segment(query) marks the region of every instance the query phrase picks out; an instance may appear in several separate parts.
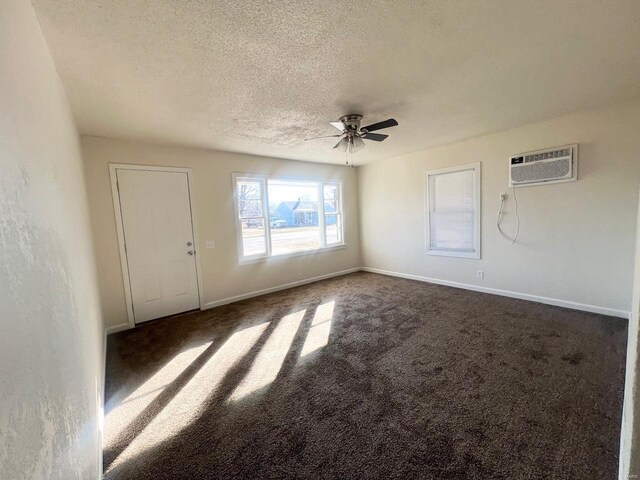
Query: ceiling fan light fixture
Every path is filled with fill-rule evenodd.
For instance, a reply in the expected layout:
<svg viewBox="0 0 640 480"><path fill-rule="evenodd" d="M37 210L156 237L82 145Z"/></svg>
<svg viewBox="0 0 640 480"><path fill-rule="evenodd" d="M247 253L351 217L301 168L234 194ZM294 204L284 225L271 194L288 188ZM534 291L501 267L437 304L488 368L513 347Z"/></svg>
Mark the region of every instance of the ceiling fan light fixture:
<svg viewBox="0 0 640 480"><path fill-rule="evenodd" d="M338 149L344 152L348 151L349 144L348 137L343 137L335 146L334 148Z"/></svg>
<svg viewBox="0 0 640 480"><path fill-rule="evenodd" d="M355 153L362 150L365 146L365 144L363 140L358 136L353 136L355 137L351 137L351 153Z"/></svg>

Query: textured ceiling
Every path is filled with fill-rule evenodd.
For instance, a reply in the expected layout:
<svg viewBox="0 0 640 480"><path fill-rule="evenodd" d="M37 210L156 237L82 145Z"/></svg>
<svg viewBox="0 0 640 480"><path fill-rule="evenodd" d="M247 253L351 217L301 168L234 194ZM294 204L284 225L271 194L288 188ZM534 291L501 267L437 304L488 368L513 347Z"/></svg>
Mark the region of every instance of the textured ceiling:
<svg viewBox="0 0 640 480"><path fill-rule="evenodd" d="M365 125L394 116L401 125L380 133L392 134L384 143L371 143L353 159L358 164L512 127L640 95L640 1L557 0L411 1L384 0L314 1L56 0L33 0L36 10L64 83L82 134L156 141L303 160L343 163L345 154L332 150L335 138L302 142L305 137L337 133L328 123L347 113L363 113Z"/></svg>

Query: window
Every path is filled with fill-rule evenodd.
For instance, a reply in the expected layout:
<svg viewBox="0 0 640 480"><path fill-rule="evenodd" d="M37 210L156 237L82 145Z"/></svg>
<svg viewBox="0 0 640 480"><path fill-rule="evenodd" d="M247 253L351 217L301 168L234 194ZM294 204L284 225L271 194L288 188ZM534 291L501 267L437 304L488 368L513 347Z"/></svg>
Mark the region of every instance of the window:
<svg viewBox="0 0 640 480"><path fill-rule="evenodd" d="M264 181L260 179L243 178L238 180L236 184L238 212L241 229L241 237L243 240L243 251L245 256L253 256L265 254L267 250L264 196Z"/></svg>
<svg viewBox="0 0 640 480"><path fill-rule="evenodd" d="M315 251L330 247L344 246L342 202L342 187L340 181L319 181L282 179L253 175L234 174L235 197L238 231L240 259L245 260Z"/></svg>
<svg viewBox="0 0 640 480"><path fill-rule="evenodd" d="M431 171L426 173L427 203L427 254L434 255L473 258L480 259L480 162L466 165L447 168Z"/></svg>

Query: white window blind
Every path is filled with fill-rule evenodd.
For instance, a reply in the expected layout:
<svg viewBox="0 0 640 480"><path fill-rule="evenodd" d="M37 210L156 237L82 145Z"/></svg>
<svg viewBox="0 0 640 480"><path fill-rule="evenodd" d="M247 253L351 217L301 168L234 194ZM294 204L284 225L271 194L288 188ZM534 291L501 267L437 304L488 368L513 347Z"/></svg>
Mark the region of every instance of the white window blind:
<svg viewBox="0 0 640 480"><path fill-rule="evenodd" d="M479 164L461 166L438 170L427 173L428 230L428 254L479 258L479 213L480 199Z"/></svg>

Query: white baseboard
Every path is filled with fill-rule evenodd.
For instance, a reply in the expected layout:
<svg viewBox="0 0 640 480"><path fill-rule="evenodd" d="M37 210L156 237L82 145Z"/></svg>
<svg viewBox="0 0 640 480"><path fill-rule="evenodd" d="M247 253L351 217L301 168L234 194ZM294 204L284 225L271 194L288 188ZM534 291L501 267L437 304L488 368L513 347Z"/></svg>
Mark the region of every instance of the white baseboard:
<svg viewBox="0 0 640 480"><path fill-rule="evenodd" d="M322 280L345 275L359 271L363 271L414 280L497 295L578 310L629 319L631 312L612 308L540 296L518 292L492 288L446 280L367 267L358 267L318 276L242 294L205 303L200 310L204 310L251 298L260 296L316 282ZM124 323L105 328L105 346L107 335L132 328L128 323Z"/></svg>
<svg viewBox="0 0 640 480"><path fill-rule="evenodd" d="M362 271L415 280L458 288L525 300L572 309L612 316L628 319L630 318L630 312L611 308L545 297L517 292L485 287L474 285L416 275L402 273L367 267L362 267Z"/></svg>
<svg viewBox="0 0 640 480"><path fill-rule="evenodd" d="M629 319L631 315L628 311L552 298L505 290L428 277L368 267L357 267L297 281L246 293L205 303L200 310L204 310L251 298L308 284L322 280L361 271L403 278L491 294L535 302L583 311ZM105 343L107 335L132 328L128 323L108 327L105 331Z"/></svg>
<svg viewBox="0 0 640 480"><path fill-rule="evenodd" d="M119 324L114 326L108 327L105 330L105 339L107 335L108 335L122 331L132 328L131 327L128 323L122 323L124 324Z"/></svg>
<svg viewBox="0 0 640 480"><path fill-rule="evenodd" d="M358 267L350 269L301 280L281 285L234 296L210 302L205 303L201 310L208 309L247 299L304 285L326 279L353 273L362 270Z"/></svg>

